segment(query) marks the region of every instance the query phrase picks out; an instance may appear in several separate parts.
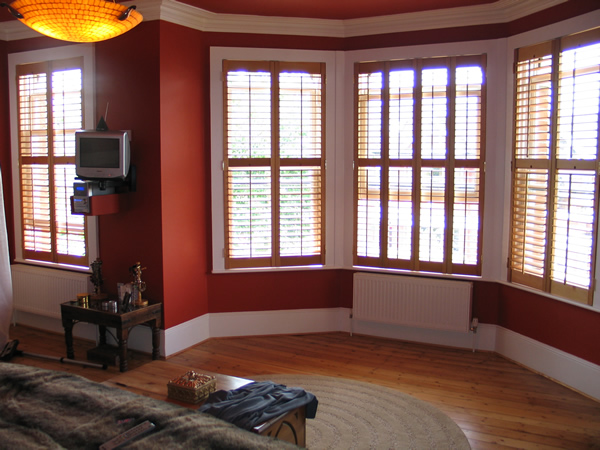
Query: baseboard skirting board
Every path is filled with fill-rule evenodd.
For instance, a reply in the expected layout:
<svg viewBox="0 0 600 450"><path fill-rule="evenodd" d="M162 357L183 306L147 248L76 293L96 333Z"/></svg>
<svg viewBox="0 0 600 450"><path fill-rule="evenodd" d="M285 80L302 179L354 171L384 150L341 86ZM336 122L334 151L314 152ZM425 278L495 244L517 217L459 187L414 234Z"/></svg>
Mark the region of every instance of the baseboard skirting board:
<svg viewBox="0 0 600 450"><path fill-rule="evenodd" d="M209 338L215 337L330 332L338 331L410 341L470 349L474 351L493 351L504 357L590 397L600 401L600 366L594 364L545 344L496 325L480 324L476 334L447 332L354 321L350 317L350 309L344 308L293 310L227 313L211 313L188 322L165 330L163 340L165 353L167 357L184 350Z"/></svg>
<svg viewBox="0 0 600 450"><path fill-rule="evenodd" d="M261 335L331 332L337 331L469 349L476 351L492 351L502 356L600 402L600 366L520 334L496 325L480 324L476 334L447 332L354 321L350 317L350 310L346 308L314 309L206 314L161 332L161 355L167 358L210 338ZM13 317L17 323L60 333L64 332L60 320L20 312ZM130 348L151 354L151 330L147 327L135 327L130 335L128 343ZM79 324L74 327L74 336L94 340L96 336L96 327L89 324ZM84 355L75 355L80 359Z"/></svg>
<svg viewBox="0 0 600 450"><path fill-rule="evenodd" d="M600 401L600 366L510 330L497 326L496 337L496 347L495 352L510 360L594 399Z"/></svg>
<svg viewBox="0 0 600 450"><path fill-rule="evenodd" d="M331 308L329 309L311 309L221 313L210 313L168 329L164 331L164 352L160 353L168 357L199 343L208 338L259 335L269 335L303 333L333 332L337 331L396 339L462 348L470 348L474 350L495 351L495 325L480 324L477 333L461 333L421 329L352 320L350 308Z"/></svg>
<svg viewBox="0 0 600 450"><path fill-rule="evenodd" d="M338 331L350 332L350 310L346 308L331 308L327 309L309 309L224 313L210 313L165 330L161 343L165 346L161 351L161 355L168 357L180 352L209 338L242 336L329 332Z"/></svg>
<svg viewBox="0 0 600 450"><path fill-rule="evenodd" d="M167 357L172 356L186 349L204 341L211 337L209 329L210 314L207 314L162 331L163 335L161 338L161 355Z"/></svg>

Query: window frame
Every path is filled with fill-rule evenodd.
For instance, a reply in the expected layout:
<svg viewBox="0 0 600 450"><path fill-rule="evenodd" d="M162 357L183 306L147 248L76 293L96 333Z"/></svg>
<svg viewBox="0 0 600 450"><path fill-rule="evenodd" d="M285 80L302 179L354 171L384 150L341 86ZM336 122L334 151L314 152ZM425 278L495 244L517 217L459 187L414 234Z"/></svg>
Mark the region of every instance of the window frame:
<svg viewBox="0 0 600 450"><path fill-rule="evenodd" d="M486 140L487 83L487 53L459 56L442 56L370 61L365 63L355 62L354 97L354 158L353 253L354 265L380 269L393 269L449 275L479 276L482 272L482 254L484 225ZM457 187L454 176L457 169L478 170L478 195L477 208L478 226L476 242L476 264L453 263L452 228L444 230L443 256L441 261L423 261L418 250L420 239L418 231L421 213L415 209L422 205L421 176L428 167L432 171L439 167L444 171L444 199L442 203L446 219L452 220L457 204L454 199ZM478 156L461 158L455 157L458 116L457 109L449 106L458 104L457 86L453 69L479 65L483 71L479 100L479 111ZM422 118L421 105L425 104L426 94L424 90L421 97L417 96L423 86L421 76L427 69L447 68L448 78L444 98L446 102L445 130L445 158L439 158L432 154L429 158L421 156L421 137L426 128L421 122ZM390 213L388 206L391 198L390 174L394 171L407 170L412 174L410 200L402 202L412 205L413 217L410 244L410 259L389 257L388 234ZM392 100L392 95L399 96L400 92L391 93L390 74L395 70L414 70L416 83L409 96L413 100L410 113L412 128L412 157L407 159L398 154L396 158L391 156L390 142L392 135L390 120ZM359 226L360 174L370 169L380 169L379 201L381 210L378 231L379 239L378 256L359 254ZM360 117L360 89L365 89L360 82L361 75L381 73L381 104L379 131L375 126L374 131L379 134L379 148L381 154L379 158L364 154L361 158L361 149L366 148L364 133L368 133L372 126L361 130L359 123ZM430 134L431 144L436 136ZM383 223L387 223L384 231ZM368 111L366 117L371 117Z"/></svg>
<svg viewBox="0 0 600 450"><path fill-rule="evenodd" d="M30 259L25 258L22 246L23 234L21 210L22 206L19 162L17 84L17 66L44 61L68 60L74 58L83 58L82 86L84 94L84 105L83 116L85 129L95 129L94 58L94 44L80 44L18 53L8 54L10 110L11 150L11 166L13 185L14 224L16 248L15 261L18 262L47 267L89 272L90 266L85 266ZM98 227L97 217L85 216L87 235L88 261L93 261L99 256Z"/></svg>
<svg viewBox="0 0 600 450"><path fill-rule="evenodd" d="M332 200L336 193L336 174L331 168L335 168L337 155L335 134L326 130L333 129L336 117L336 103L335 82L337 62L336 52L301 50L255 49L239 48L211 47L210 65L211 119L211 195L213 247L212 273L227 273L233 271L272 271L307 270L327 268L335 266L336 254L336 238L334 226L336 211L336 202ZM323 213L324 222L328 224L323 233L325 244L323 264L278 266L269 265L262 267L237 267L227 268L225 260L225 215L224 194L225 190L224 167L224 122L225 118L223 84L223 60L244 61L269 61L325 63L325 97L323 101L325 105L324 130L325 137L324 154L325 195L322 200L325 206Z"/></svg>
<svg viewBox="0 0 600 450"><path fill-rule="evenodd" d="M600 197L599 193L600 179L600 130L596 129L597 139L596 159L561 158L559 154L558 137L560 82L560 58L562 52L592 43L600 44L600 27L524 45L515 48L512 78L513 119L510 126L512 140L511 151L511 171L509 185L510 215L507 252L507 280L511 283L543 292L549 295L590 306L594 304L598 266L597 262L598 232L598 213L600 209ZM594 213L590 231L589 274L589 285L587 289L572 284L562 283L553 279L553 250L557 245L552 228L556 227L555 212L556 189L558 185L558 173L562 172L595 172L594 203ZM533 61L550 55L548 80L552 88L548 106L548 130L540 135L547 134L547 159L540 154L534 154L530 156L518 156L519 150L530 152L530 147L522 145L524 134L519 140L517 127L520 120L538 120L539 112L520 115L518 105L519 97L518 68L520 62ZM533 252L518 254L517 243L522 242L521 247L527 247L525 239L533 239L535 234L540 234L540 230L534 233L527 231L527 225L517 226L517 222L523 222L517 216L527 215L528 207L522 208L517 213L517 179L524 180L523 176L529 174L534 175L532 183L539 183L545 171L547 180L545 207L543 255ZM526 269L527 259L536 255L544 256L530 270ZM519 184L522 191L524 184L530 183L529 178ZM526 136L528 140L534 137L529 132ZM535 275L533 271L542 271L541 275ZM546 125L535 125L535 130ZM531 197L540 207L539 201ZM534 242L530 240L528 246Z"/></svg>
<svg viewBox="0 0 600 450"><path fill-rule="evenodd" d="M223 94L227 105L242 101L242 108L249 108L253 114L264 117L262 122L253 120L251 124L240 122L239 110L227 108L224 124L227 140L223 152L225 179L225 222L230 224L225 237L226 247L225 263L227 268L244 268L323 265L325 254L325 170L326 150L325 146L326 84L325 64L308 62L255 61L224 60ZM267 207L269 211L269 239L257 239L256 245L251 244L255 234L261 236L266 228L262 218L254 227L252 219L239 221L235 219L245 215L246 207L256 200L262 203L265 175L270 180ZM309 201L312 208L305 218L288 220L287 225L293 225L293 231L308 239L306 244L294 249L294 255L285 246L286 215L294 210L285 210L286 199L296 205ZM290 121L290 114L296 117L299 99L302 103L302 110L309 119L301 123L302 142L307 141L300 149L295 149L293 157L286 156L284 125ZM256 83L263 83L267 78L270 86L268 98L263 97L264 87L249 87ZM251 141L250 148L240 146L248 152L240 155L239 138ZM268 139L253 130L266 126L270 132ZM242 206L233 201L233 192L237 192L236 197L245 199ZM300 92L296 84L300 81L297 75L285 76L290 74L303 73ZM305 234L300 230L308 226L317 232ZM300 180L292 172L303 171ZM293 131L291 135L296 143L298 133ZM258 184L258 191L253 195L253 184ZM228 211L241 209L239 216ZM284 80L293 80L294 89ZM294 101L294 107L290 110L289 101ZM231 120L237 125L229 128ZM261 174L256 179L251 173ZM249 225L255 232L246 230ZM294 189L302 190L300 196ZM243 248L235 248L241 243Z"/></svg>

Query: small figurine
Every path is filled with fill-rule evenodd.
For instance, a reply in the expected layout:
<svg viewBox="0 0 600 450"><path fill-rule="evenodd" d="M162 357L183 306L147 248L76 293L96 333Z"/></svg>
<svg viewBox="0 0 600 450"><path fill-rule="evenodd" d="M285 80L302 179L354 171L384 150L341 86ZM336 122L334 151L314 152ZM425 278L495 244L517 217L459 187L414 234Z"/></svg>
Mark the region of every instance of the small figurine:
<svg viewBox="0 0 600 450"><path fill-rule="evenodd" d="M133 291L131 300L133 305L137 307L142 306L146 306L148 302L142 299L142 294L146 289L146 283L141 280L142 271L147 269L141 267L141 263L136 261L136 264L130 267L129 270L132 275L134 279L132 283Z"/></svg>

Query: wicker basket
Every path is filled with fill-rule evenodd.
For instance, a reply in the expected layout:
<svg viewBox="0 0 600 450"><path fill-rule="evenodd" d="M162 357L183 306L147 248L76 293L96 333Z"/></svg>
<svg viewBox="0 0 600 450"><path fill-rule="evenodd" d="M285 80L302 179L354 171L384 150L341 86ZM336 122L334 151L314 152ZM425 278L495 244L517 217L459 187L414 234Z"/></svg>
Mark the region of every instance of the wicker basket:
<svg viewBox="0 0 600 450"><path fill-rule="evenodd" d="M194 371L190 371L168 382L168 397L174 399L195 404L204 401L210 394L216 390L216 377L198 373Z"/></svg>

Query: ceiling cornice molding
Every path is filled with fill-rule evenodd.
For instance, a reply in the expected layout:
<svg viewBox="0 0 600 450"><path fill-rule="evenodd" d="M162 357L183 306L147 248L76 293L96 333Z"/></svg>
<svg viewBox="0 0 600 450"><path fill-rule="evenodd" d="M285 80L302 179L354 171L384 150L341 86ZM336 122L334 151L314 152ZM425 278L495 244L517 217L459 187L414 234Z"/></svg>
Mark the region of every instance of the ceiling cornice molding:
<svg viewBox="0 0 600 450"><path fill-rule="evenodd" d="M212 32L284 35L302 35L326 37L344 37L344 21L336 20L297 18L230 14L218 14L201 9L173 0L150 0L163 2L160 19L201 31Z"/></svg>
<svg viewBox="0 0 600 450"><path fill-rule="evenodd" d="M345 38L370 35L448 28L509 22L566 2L568 0L501 0L488 4L473 6L357 19L341 20L314 19L225 14L212 13L174 0L149 0L162 2L161 15L160 19L198 30L212 32L290 35Z"/></svg>
<svg viewBox="0 0 600 450"><path fill-rule="evenodd" d="M414 31L427 30L507 23L512 21L563 3L568 0L501 0L493 3L473 6L403 14L350 20L346 21L345 32L345 37L351 37Z"/></svg>
<svg viewBox="0 0 600 450"><path fill-rule="evenodd" d="M413 31L451 28L509 22L566 2L568 0L500 0L489 4L385 16L344 20L315 19L226 14L214 13L173 0L144 0L124 2L127 6L137 4L137 10L144 16L144 21L163 20L193 29L209 32L262 34L348 38L352 37ZM13 20L6 22L0 22L0 39L8 41L37 37L41 35L19 22Z"/></svg>
<svg viewBox="0 0 600 450"><path fill-rule="evenodd" d="M513 21L541 11L566 2L567 0L539 1L533 0L534 1L508 0L502 0L497 3L504 16L504 23Z"/></svg>

